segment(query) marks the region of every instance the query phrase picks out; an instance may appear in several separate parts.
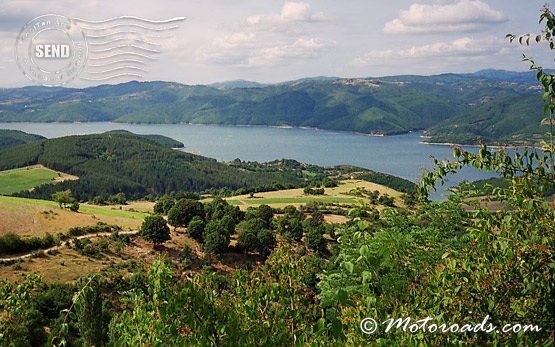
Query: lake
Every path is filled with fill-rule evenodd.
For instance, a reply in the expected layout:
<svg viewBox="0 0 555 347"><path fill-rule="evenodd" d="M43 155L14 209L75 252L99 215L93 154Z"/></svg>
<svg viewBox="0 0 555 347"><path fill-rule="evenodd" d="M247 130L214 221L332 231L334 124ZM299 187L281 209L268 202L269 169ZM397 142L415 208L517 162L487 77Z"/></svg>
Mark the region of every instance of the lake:
<svg viewBox="0 0 555 347"><path fill-rule="evenodd" d="M242 126L197 125L187 124L127 124L104 122L92 123L0 123L0 128L21 130L28 133L38 134L50 138L72 135L98 133L118 129L126 130L139 134L161 134L175 139L184 143L186 151L224 161L230 161L236 158L249 161L269 161L282 158L293 159L303 162L325 166L344 164L353 165L391 174L417 182L423 169L432 167L431 156L441 159L452 158L452 149L448 146L421 144L420 133L391 136L368 136L363 134L327 131L315 129ZM459 174L450 179L449 186L456 184L465 179L470 181L494 176L472 169L465 169ZM434 199L441 199L444 191L432 195Z"/></svg>

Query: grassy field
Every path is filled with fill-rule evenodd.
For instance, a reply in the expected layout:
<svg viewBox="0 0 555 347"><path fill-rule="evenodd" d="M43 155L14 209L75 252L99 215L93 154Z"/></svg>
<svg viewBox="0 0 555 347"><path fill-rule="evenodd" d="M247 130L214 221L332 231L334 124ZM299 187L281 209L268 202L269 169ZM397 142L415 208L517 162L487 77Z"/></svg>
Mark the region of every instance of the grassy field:
<svg viewBox="0 0 555 347"><path fill-rule="evenodd" d="M72 212L67 209L59 208L55 202L50 201L2 196L0 196L0 235L10 232L14 232L22 236L43 236L47 231L54 234L60 232L65 233L70 227L92 225L98 222L102 222L119 225L125 229L137 229L146 215L146 206L142 212L134 212L117 207L111 206L96 206L85 204L81 204L79 212Z"/></svg>
<svg viewBox="0 0 555 347"><path fill-rule="evenodd" d="M227 198L230 204L238 206L242 209L246 209L249 207L256 207L263 204L267 204L275 208L282 208L288 205L299 206L313 201L317 202L343 204L348 205L359 205L362 203L369 203L369 199L361 197L357 197L346 194L350 191L357 188L373 191L378 190L382 195L387 194L396 199L396 204L401 205L401 193L381 185L360 180L346 180L340 182L337 188L325 188L325 195L305 195L302 189L294 189L270 192L258 193L251 197L248 195L243 195ZM380 210L384 206L375 206Z"/></svg>
<svg viewBox="0 0 555 347"><path fill-rule="evenodd" d="M52 170L41 165L32 166L10 170L0 171L0 194L4 194L8 195L25 190L28 190L46 183L59 182L66 180L73 180L78 178L74 176Z"/></svg>

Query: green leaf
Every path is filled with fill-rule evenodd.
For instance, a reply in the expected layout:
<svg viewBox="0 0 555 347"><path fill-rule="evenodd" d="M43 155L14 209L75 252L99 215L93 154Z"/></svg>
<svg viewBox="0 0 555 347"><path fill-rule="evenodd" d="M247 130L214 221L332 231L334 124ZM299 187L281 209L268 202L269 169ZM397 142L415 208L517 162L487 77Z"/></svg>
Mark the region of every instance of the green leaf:
<svg viewBox="0 0 555 347"><path fill-rule="evenodd" d="M353 273L354 269L354 264L351 262L348 261L343 263L343 267L350 273Z"/></svg>

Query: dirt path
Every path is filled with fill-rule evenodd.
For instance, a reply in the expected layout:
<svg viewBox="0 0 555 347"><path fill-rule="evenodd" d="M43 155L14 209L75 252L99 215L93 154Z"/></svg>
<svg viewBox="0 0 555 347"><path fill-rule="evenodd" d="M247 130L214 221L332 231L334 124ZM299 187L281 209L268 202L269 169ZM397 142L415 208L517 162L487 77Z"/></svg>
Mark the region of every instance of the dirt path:
<svg viewBox="0 0 555 347"><path fill-rule="evenodd" d="M49 248L45 249L40 249L28 252L17 256L11 257L5 258L7 257L0 257L0 262L8 262L31 257L33 253L38 252L42 252L45 254L49 254L50 252L58 250L64 247L68 247L67 245L70 240L77 239L81 239L92 238L97 237L108 236L112 235L112 232L101 232L97 233L87 234L81 236L73 237L65 241L61 241L61 245L53 246ZM123 231L117 232L121 235L133 235L138 234L139 230L134 230L132 231Z"/></svg>

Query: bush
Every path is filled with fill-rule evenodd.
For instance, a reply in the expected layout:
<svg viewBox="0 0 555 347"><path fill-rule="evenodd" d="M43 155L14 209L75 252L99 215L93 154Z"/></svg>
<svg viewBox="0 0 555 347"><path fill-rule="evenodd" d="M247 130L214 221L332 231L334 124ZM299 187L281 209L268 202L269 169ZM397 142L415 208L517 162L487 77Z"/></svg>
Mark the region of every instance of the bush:
<svg viewBox="0 0 555 347"><path fill-rule="evenodd" d="M303 191L305 195L321 195L325 194L325 189L323 188L317 188L305 187Z"/></svg>
<svg viewBox="0 0 555 347"><path fill-rule="evenodd" d="M38 237L21 238L20 236L14 233L8 233L0 237L0 253L5 254L11 254L31 251L48 248L56 245L59 241L59 239L48 233L42 238Z"/></svg>
<svg viewBox="0 0 555 347"><path fill-rule="evenodd" d="M74 201L69 207L69 208L72 212L76 212L78 211L80 206L78 202L76 201Z"/></svg>
<svg viewBox="0 0 555 347"><path fill-rule="evenodd" d="M116 225L111 225L101 222L96 223L98 224L88 226L80 227L72 227L68 230L67 234L72 237L81 236L81 235L90 234L96 233L107 232L113 233L121 230L121 227Z"/></svg>

